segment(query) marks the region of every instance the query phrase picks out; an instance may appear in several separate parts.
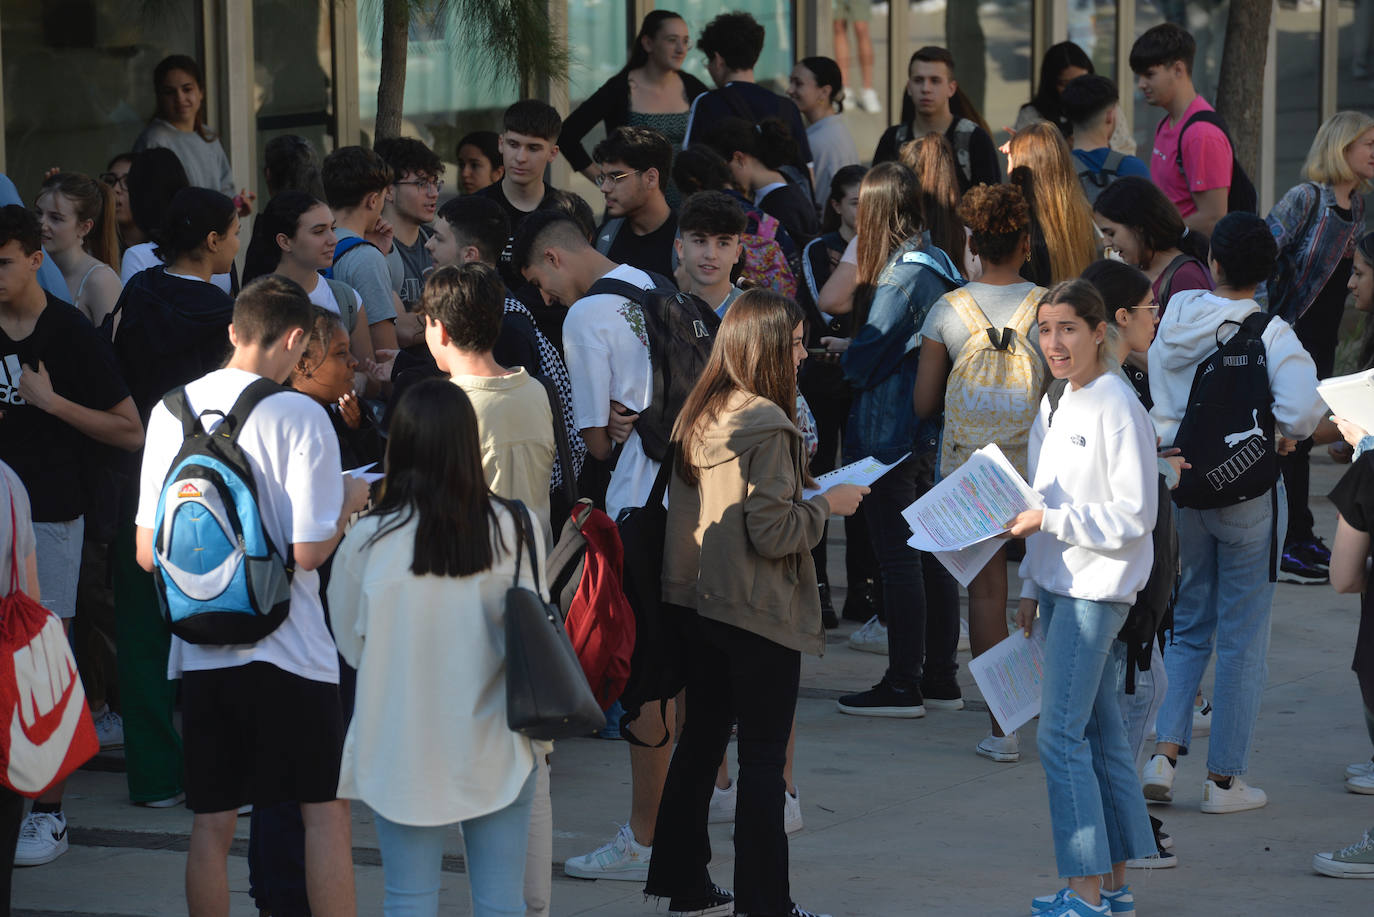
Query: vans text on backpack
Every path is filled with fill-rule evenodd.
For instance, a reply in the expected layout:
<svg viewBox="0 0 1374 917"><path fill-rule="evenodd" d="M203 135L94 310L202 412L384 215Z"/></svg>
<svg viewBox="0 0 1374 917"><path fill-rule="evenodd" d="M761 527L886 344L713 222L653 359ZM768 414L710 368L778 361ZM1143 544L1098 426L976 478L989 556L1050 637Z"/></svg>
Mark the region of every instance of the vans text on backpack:
<svg viewBox="0 0 1374 917"><path fill-rule="evenodd" d="M161 608L173 634L190 643L212 645L253 644L279 627L289 611L294 562L274 545L264 525L251 465L237 441L247 417L259 402L286 389L267 378L249 384L226 415L218 411L193 412L182 387L167 394L162 402L182 425L184 441L171 466L157 501L154 531L154 576ZM224 418L210 433L202 429L201 418L218 413Z"/></svg>
<svg viewBox="0 0 1374 917"><path fill-rule="evenodd" d="M1198 121L1214 125L1224 133L1232 151L1232 168L1227 205L1228 212L1245 212L1258 213L1258 196L1253 183L1236 157L1234 141L1224 121L1217 112L1210 110L1203 110L1194 113L1182 126L1179 132L1175 160L1176 167L1187 183L1187 175L1184 166L1182 149L1185 136L1189 127ZM1168 120L1166 116L1156 130L1156 134Z"/></svg>
<svg viewBox="0 0 1374 917"><path fill-rule="evenodd" d="M586 295L608 294L623 297L641 306L648 339L653 380L651 403L638 411L639 417L635 424L644 452L650 459L661 462L668 452L672 427L687 397L708 360L720 320L713 309L697 296L664 289L646 290L617 278L603 277L591 285Z"/></svg>

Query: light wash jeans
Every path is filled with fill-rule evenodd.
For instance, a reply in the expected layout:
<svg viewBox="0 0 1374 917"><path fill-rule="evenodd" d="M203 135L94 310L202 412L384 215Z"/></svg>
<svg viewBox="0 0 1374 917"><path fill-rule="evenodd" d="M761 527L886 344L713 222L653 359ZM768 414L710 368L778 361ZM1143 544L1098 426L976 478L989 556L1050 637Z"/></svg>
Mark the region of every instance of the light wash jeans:
<svg viewBox="0 0 1374 917"><path fill-rule="evenodd" d="M1057 866L1061 877L1095 876L1111 872L1112 864L1158 852L1125 730L1119 699L1119 672L1112 647L1129 609L1127 604L1090 601L1039 591L1039 613L1046 635L1041 712L1037 738L1038 750L1046 776Z"/></svg>
<svg viewBox="0 0 1374 917"><path fill-rule="evenodd" d="M1128 745L1138 766L1143 764L1142 755L1147 746L1146 740L1149 732L1155 725L1159 710L1167 691L1168 679L1161 652L1157 640L1151 648L1151 666L1149 670L1136 670L1135 694L1125 694L1125 681L1127 647L1117 640L1113 645L1113 657L1118 668L1118 688ZM1149 744L1148 749L1153 750L1153 744Z"/></svg>
<svg viewBox="0 0 1374 917"><path fill-rule="evenodd" d="M516 800L501 810L459 823L463 831L466 869L470 884L473 917L500 917L526 914L523 887L531 806L536 784L536 770L532 770ZM383 912L387 917L433 917L438 914L443 851L448 825L422 827L396 824L377 814L376 829L383 862L385 886Z"/></svg>
<svg viewBox="0 0 1374 917"><path fill-rule="evenodd" d="M1213 709L1207 768L1220 776L1245 775L1266 676L1275 570L1270 563L1272 534L1286 532L1286 501L1281 480L1277 485L1277 520L1271 496L1265 495L1232 506L1205 510L1177 508L1175 518L1179 538L1181 569L1173 639L1164 656L1170 686L1158 716L1158 741L1190 746L1194 700L1215 644L1217 659L1212 700Z"/></svg>

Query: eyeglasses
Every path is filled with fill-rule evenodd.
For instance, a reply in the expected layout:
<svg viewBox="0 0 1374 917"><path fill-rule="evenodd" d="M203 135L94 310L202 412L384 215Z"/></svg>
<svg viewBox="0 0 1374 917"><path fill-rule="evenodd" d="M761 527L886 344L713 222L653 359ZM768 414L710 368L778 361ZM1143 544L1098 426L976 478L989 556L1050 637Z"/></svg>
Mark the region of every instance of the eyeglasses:
<svg viewBox="0 0 1374 917"><path fill-rule="evenodd" d="M419 190L424 191L434 190L437 193L442 191L445 183L441 180L407 180L394 182L395 185L409 185L416 186Z"/></svg>
<svg viewBox="0 0 1374 917"><path fill-rule="evenodd" d="M1148 310L1153 315L1157 315L1160 308L1157 301L1152 300L1149 305L1139 305L1128 307L1132 310Z"/></svg>
<svg viewBox="0 0 1374 917"><path fill-rule="evenodd" d="M636 169L617 173L602 173L594 177L594 181L598 188L604 188L608 183L613 186L618 184L630 176L635 174L639 174L641 170Z"/></svg>
<svg viewBox="0 0 1374 917"><path fill-rule="evenodd" d="M100 181L108 186L113 188L118 187L127 190L127 173L122 175L111 172L104 172L99 177Z"/></svg>

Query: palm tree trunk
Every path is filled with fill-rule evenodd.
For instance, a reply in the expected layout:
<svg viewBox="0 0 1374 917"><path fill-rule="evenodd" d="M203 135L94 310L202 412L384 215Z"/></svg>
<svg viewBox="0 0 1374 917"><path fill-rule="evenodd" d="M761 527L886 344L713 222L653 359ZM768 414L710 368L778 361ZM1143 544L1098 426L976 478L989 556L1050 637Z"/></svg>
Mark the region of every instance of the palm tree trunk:
<svg viewBox="0 0 1374 917"><path fill-rule="evenodd" d="M406 0L383 0L379 77L374 140L400 136L404 97L411 4Z"/></svg>
<svg viewBox="0 0 1374 917"><path fill-rule="evenodd" d="M1236 156L1249 175L1258 177L1261 145L1261 116L1263 100L1263 76L1267 57L1270 19L1274 0L1230 0L1229 11L1215 107L1225 120L1231 135Z"/></svg>

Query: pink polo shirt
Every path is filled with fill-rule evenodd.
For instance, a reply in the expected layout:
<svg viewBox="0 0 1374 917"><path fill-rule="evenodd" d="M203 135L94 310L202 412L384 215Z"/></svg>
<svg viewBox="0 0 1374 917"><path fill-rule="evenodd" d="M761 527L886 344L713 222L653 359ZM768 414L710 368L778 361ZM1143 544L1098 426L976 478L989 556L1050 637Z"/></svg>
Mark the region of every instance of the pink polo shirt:
<svg viewBox="0 0 1374 917"><path fill-rule="evenodd" d="M1192 102L1178 121L1172 123L1167 115L1157 127L1150 163L1151 177L1160 190L1173 201L1184 218L1197 211L1191 193L1230 187L1233 155L1230 143L1221 129L1209 123L1194 123L1187 131L1183 148L1183 174L1177 167L1176 156L1181 128L1195 112L1215 110L1200 94Z"/></svg>

